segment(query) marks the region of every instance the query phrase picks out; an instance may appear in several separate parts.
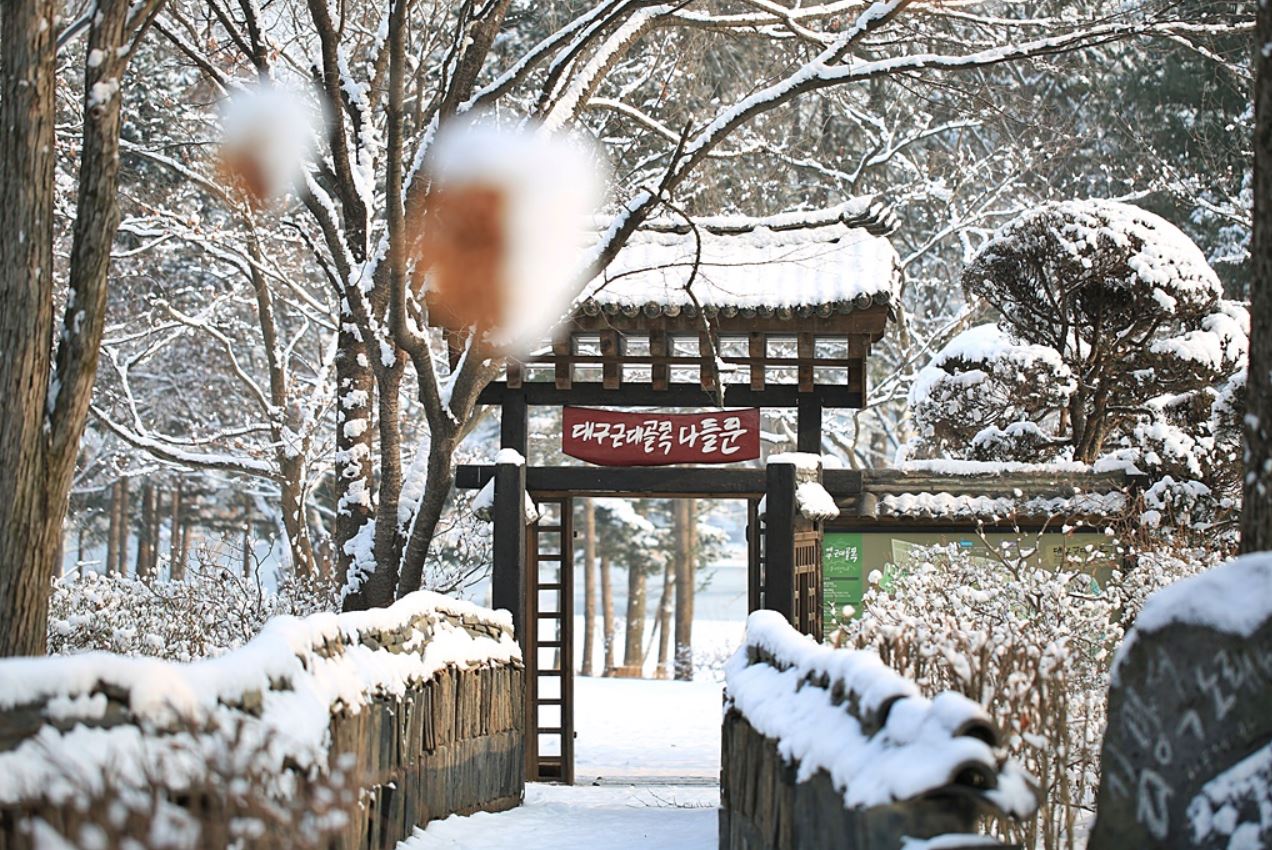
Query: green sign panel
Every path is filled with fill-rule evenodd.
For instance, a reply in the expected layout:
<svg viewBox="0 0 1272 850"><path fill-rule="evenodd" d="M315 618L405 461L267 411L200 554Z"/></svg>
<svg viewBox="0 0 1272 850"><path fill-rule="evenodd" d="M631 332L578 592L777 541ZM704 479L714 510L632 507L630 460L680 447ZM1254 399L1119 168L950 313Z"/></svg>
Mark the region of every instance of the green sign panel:
<svg viewBox="0 0 1272 850"><path fill-rule="evenodd" d="M831 634L844 617L845 606L851 606L855 611L859 609L864 587L863 562L863 534L859 532L829 532L824 535L823 548L823 573L825 606L824 627L827 634Z"/></svg>

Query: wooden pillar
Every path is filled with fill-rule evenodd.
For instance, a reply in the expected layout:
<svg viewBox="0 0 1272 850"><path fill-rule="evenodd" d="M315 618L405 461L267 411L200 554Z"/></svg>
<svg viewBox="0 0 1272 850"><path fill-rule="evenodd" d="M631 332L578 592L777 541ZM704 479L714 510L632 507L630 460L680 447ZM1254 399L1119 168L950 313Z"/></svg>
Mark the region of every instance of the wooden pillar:
<svg viewBox="0 0 1272 850"><path fill-rule="evenodd" d="M501 429L500 447L514 449L524 457L528 456L528 404L525 394L508 392L503 397L500 425Z"/></svg>
<svg viewBox="0 0 1272 850"><path fill-rule="evenodd" d="M799 395L797 406L797 451L820 455L822 451L822 408L820 400L813 393Z"/></svg>
<svg viewBox="0 0 1272 850"><path fill-rule="evenodd" d="M763 607L780 613L792 623L795 611L794 584L794 547L796 512L795 492L797 470L793 463L771 463L767 465L765 523L765 573Z"/></svg>
<svg viewBox="0 0 1272 850"><path fill-rule="evenodd" d="M507 610L512 614L514 633L524 653L529 646L524 613L524 591L526 550L525 489L526 473L524 463L504 462L495 464L494 481L493 528L492 608Z"/></svg>
<svg viewBox="0 0 1272 850"><path fill-rule="evenodd" d="M747 535L746 533L748 561L748 614L760 609L762 596L762 575L761 540L762 528L759 516L759 500L751 497L747 502Z"/></svg>

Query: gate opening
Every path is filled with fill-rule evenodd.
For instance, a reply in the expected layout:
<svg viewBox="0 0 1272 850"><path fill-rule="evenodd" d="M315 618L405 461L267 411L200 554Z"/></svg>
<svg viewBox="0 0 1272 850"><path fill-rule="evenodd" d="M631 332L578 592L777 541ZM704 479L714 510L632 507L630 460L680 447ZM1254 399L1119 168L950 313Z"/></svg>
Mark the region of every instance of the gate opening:
<svg viewBox="0 0 1272 850"><path fill-rule="evenodd" d="M575 779L580 784L674 781L680 784L715 783L719 769L719 721L724 663L742 641L748 609L747 510L746 501L689 499L658 500L607 498L575 501L574 678Z"/></svg>

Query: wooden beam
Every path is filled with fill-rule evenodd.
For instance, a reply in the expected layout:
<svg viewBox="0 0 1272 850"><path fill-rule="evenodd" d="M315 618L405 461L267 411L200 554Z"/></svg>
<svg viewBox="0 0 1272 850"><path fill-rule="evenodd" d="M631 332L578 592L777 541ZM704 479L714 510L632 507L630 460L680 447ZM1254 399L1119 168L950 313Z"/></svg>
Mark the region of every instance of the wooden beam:
<svg viewBox="0 0 1272 850"><path fill-rule="evenodd" d="M761 467L610 467L586 466L543 467L526 467L526 490L549 499L556 494L587 496L637 495L641 497L759 498L766 492L766 471ZM862 474L859 470L823 470L823 485L834 498L847 498L861 494ZM458 465L454 485L459 489L481 489L494 476L496 467L491 465Z"/></svg>
<svg viewBox="0 0 1272 850"><path fill-rule="evenodd" d="M519 388L522 384L524 380L524 367L521 361L509 358L506 363L506 382L509 388Z"/></svg>
<svg viewBox="0 0 1272 850"><path fill-rule="evenodd" d="M822 336L841 336L862 335L865 342L881 339L889 321L887 307L877 306L844 314L837 314L826 317L815 316L784 319L773 316L768 317L736 315L729 317L719 314L711 318L712 327L720 336L745 336L752 332L765 332L790 337L801 332L810 332ZM611 329L626 333L645 333L656 328L675 334L697 334L702 328L702 317L682 312L676 316L661 315L651 318L642 313L632 316L603 313L595 316L577 315L571 320L575 330L590 333Z"/></svg>
<svg viewBox="0 0 1272 850"><path fill-rule="evenodd" d="M698 408L718 408L716 395L704 392L698 384L671 384L664 390L656 390L648 384L626 384L619 390L607 390L601 383L577 382L566 388L559 388L550 382L526 382L520 389L509 389L504 382L492 382L480 394L478 403L500 405L508 392L523 394L530 405L599 405L619 407L643 407L656 406ZM731 407L791 408L798 407L800 394L795 384L769 384L757 392L747 384L725 384L725 404ZM815 385L811 394L825 409L853 409L862 407L863 396L860 391L848 385Z"/></svg>

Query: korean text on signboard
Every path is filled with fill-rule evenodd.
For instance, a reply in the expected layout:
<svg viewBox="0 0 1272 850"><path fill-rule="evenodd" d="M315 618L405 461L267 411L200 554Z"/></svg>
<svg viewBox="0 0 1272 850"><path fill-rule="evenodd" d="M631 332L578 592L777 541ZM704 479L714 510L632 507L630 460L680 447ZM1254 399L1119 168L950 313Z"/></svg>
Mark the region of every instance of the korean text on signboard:
<svg viewBox="0 0 1272 850"><path fill-rule="evenodd" d="M563 420L563 452L572 457L600 465L617 466L649 466L688 463L720 464L751 460L759 456L759 409L744 409L701 414L630 413L565 406Z"/></svg>

